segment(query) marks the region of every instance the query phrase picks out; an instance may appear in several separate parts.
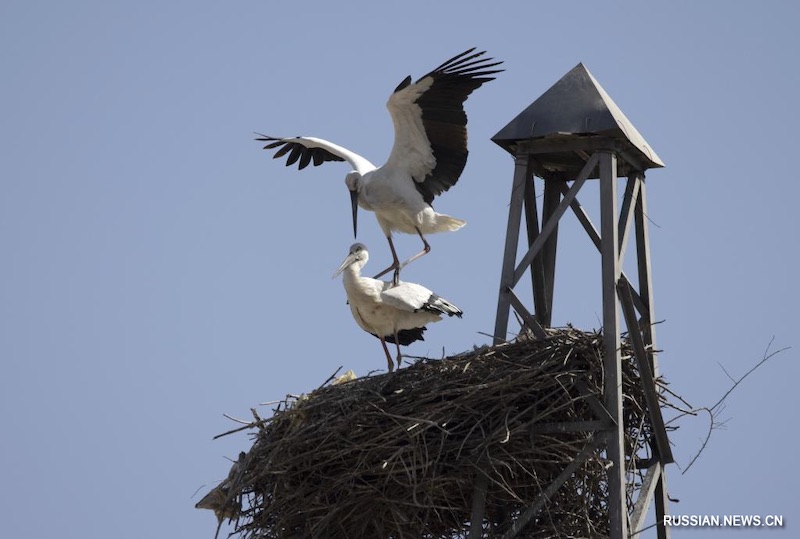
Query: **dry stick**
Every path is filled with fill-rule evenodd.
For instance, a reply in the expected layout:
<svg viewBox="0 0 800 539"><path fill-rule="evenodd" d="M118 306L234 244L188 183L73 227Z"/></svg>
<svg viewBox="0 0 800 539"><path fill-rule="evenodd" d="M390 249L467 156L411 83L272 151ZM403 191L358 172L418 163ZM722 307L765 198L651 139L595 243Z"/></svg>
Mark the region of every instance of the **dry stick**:
<svg viewBox="0 0 800 539"><path fill-rule="evenodd" d="M319 389L323 387L336 377L339 371L340 372L343 367L344 366L339 366L335 372L331 375L329 376L327 380L320 385L317 389Z"/></svg>
<svg viewBox="0 0 800 539"><path fill-rule="evenodd" d="M659 384L659 386L662 390L683 403L686 408L682 408L670 402L665 400L664 405L681 413L677 416L671 419L666 422L667 425L686 415L697 415L691 404L689 403L682 397L668 388L664 383Z"/></svg>
<svg viewBox="0 0 800 539"><path fill-rule="evenodd" d="M790 346L778 350L770 353L769 350L775 338L773 335L766 347L763 358L744 374L739 379L735 380L725 371L728 376L733 380L733 384L716 403L709 407L702 407L698 408L693 412L706 412L709 416L710 422L708 431L706 437L697 453L682 472L682 475L686 473L698 459L707 446L713 430L720 428L725 424L716 422L717 415L724 407L724 402L729 395L741 384L741 382L767 361L776 355L791 348Z"/></svg>
<svg viewBox="0 0 800 539"><path fill-rule="evenodd" d="M251 429L256 427L259 425L255 422L250 422L252 423L247 424L235 429L230 430L214 436L213 439L215 440L222 437L235 433L245 430Z"/></svg>

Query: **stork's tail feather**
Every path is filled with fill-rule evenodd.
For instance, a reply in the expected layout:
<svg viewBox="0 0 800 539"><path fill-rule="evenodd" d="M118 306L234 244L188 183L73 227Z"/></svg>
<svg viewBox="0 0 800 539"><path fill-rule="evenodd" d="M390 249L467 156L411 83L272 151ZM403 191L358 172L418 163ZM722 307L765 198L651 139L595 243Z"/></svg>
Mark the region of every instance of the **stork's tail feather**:
<svg viewBox="0 0 800 539"><path fill-rule="evenodd" d="M435 232L455 231L463 227L466 223L466 221L461 219L442 214L437 214L436 219Z"/></svg>
<svg viewBox="0 0 800 539"><path fill-rule="evenodd" d="M445 314L449 316L456 316L461 319L463 312L458 307L441 297L432 293L430 297L423 307L422 309L439 314Z"/></svg>

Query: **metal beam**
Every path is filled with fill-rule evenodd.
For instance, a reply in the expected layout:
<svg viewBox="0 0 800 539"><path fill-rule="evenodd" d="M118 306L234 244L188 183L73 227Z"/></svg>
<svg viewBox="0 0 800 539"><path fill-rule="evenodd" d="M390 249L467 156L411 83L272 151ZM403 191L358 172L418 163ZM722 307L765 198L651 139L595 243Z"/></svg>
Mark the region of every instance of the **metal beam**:
<svg viewBox="0 0 800 539"><path fill-rule="evenodd" d="M473 499L469 533L467 539L480 539L483 534L483 522L485 514L488 482L488 478L483 470L483 466L476 471L475 487L473 494Z"/></svg>
<svg viewBox="0 0 800 539"><path fill-rule="evenodd" d="M578 200L574 199L570 204L571 208L594 244L599 252L601 249L601 239L600 235L595 228L587 213L583 208ZM632 290L634 303L639 312L646 312L648 308L640 295L634 290ZM623 282L630 283L624 271L620 271ZM561 192L565 192L564 187Z"/></svg>
<svg viewBox="0 0 800 539"><path fill-rule="evenodd" d="M606 408L614 419L619 427L609 433L606 453L613 466L608 470L608 504L610 539L628 539L627 521L625 460L623 432L622 383L617 287L620 271L618 254L617 179L616 154L601 151L599 161L600 175L601 251L603 315L604 385L604 397Z"/></svg>
<svg viewBox="0 0 800 539"><path fill-rule="evenodd" d="M664 524L664 517L669 514L668 509L669 498L667 492L666 474L662 473L656 485L655 499L656 513L657 535L658 539L670 539L670 528Z"/></svg>
<svg viewBox="0 0 800 539"><path fill-rule="evenodd" d="M509 298L505 291L513 286L514 267L517 253L520 227L522 215L523 196L525 182L531 180L531 173L529 161L527 155L521 154L515 158L515 168L509 208L509 215L506 235L504 255L501 271L500 286L493 343L496 345L506 341L510 311Z"/></svg>
<svg viewBox="0 0 800 539"><path fill-rule="evenodd" d="M646 183L643 173L640 177L640 191L634 215L639 279L639 294L644 299L647 309L643 314L642 334L645 344L650 347L650 364L653 376L658 378L659 372L656 341L655 316L651 267L647 196L646 191ZM664 517L669 514L669 502L666 478L666 474L662 473L656 485L655 498L655 505L657 532L658 539L670 539L670 528L664 525Z"/></svg>
<svg viewBox="0 0 800 539"><path fill-rule="evenodd" d="M515 143L517 154L533 155L555 153L567 153L573 151L583 151L592 152L600 150L606 151L619 149L619 143L612 138L595 136L596 137L585 137L566 136L544 140L537 139L527 140L520 140Z"/></svg>
<svg viewBox="0 0 800 539"><path fill-rule="evenodd" d="M535 317L541 325L547 325L547 304L545 292L546 288L545 274L543 268L542 256L535 256L532 262L530 271L534 306ZM528 244L529 248L536 240L540 233L538 212L535 191L535 178L531 177L524 185L524 209L527 232ZM536 165L535 160L531 159L530 166L535 169Z"/></svg>
<svg viewBox="0 0 800 539"><path fill-rule="evenodd" d="M654 378L651 369L649 356L637 322L632 299L629 287L620 282L617 286L620 302L637 363L639 371L639 376L648 410L653 436L659 459L664 464L674 462L659 402Z"/></svg>
<svg viewBox="0 0 800 539"><path fill-rule="evenodd" d="M539 252L550 235L555 229L559 220L577 194L580 189L598 162L598 153L591 157L566 193L562 201L554 211L552 217L543 226L541 232L517 266L513 276L512 287L516 285L522 277L530 265L533 259Z"/></svg>
<svg viewBox="0 0 800 539"><path fill-rule="evenodd" d="M592 410L600 421L602 421L606 428L616 428L617 424L616 420L608 411L593 392L589 389L584 377L580 376L574 383L574 386L585 399L587 404Z"/></svg>
<svg viewBox="0 0 800 539"><path fill-rule="evenodd" d="M591 440L587 444L578 454L575 458L537 498L532 505L527 508L513 523L511 527L502 537L502 539L512 539L517 536L530 521L541 511L545 504L555 493L572 475L584 462L587 458L596 453L608 434L595 434Z"/></svg>
<svg viewBox="0 0 800 539"><path fill-rule="evenodd" d="M630 523L631 535L637 535L641 530L645 521L648 509L657 485L662 474L662 467L661 463L657 462L650 466L642 482L641 488L633 509L630 519Z"/></svg>
<svg viewBox="0 0 800 539"><path fill-rule="evenodd" d="M632 216L637 202L640 184L638 173L632 173L628 178L625 194L624 194L622 207L620 211L619 236L619 262L621 266L623 265Z"/></svg>
<svg viewBox="0 0 800 539"><path fill-rule="evenodd" d="M545 327L551 327L552 321L555 270L557 249L558 233L558 227L557 225L545 243L542 252L542 267L544 275L544 290L546 318L541 320ZM542 212L542 222L546 223L553 218L556 209L560 203L561 199L561 191L558 185L554 185L554 180L545 180L544 185L544 196Z"/></svg>
<svg viewBox="0 0 800 539"><path fill-rule="evenodd" d="M640 190L634 214L635 222L635 231L637 251L639 294L646 306L645 312L640 311L644 318L644 323L642 328L645 344L651 347L651 365L653 376L658 377L659 372L657 354L655 353L656 347L655 312L652 291L652 281L647 201L645 179L640 177Z"/></svg>
<svg viewBox="0 0 800 539"><path fill-rule="evenodd" d="M537 338L542 339L546 338L547 334L545 331L535 318L527 309L518 297L514 294L513 289L508 288L504 291L510 303L523 320L526 326L528 326Z"/></svg>

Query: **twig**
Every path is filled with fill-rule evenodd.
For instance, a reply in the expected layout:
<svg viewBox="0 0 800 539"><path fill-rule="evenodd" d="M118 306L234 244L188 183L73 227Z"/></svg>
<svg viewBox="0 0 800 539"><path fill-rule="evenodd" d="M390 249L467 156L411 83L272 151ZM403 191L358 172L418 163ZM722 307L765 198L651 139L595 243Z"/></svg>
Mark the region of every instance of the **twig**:
<svg viewBox="0 0 800 539"><path fill-rule="evenodd" d="M763 358L738 379L734 379L721 365L722 369L728 376L733 381L733 385L728 389L716 403L709 407L702 407L692 410L697 413L702 412L708 413L709 419L709 427L704 440L699 450L690 461L686 468L681 471L682 475L688 472L689 470L698 459L709 443L711 436L713 430L718 430L724 428L727 421L718 422L717 418L724 409L724 403L727 398L746 378L767 361L776 355L791 348L792 347L785 347L773 352L769 352L775 337L773 336L766 347Z"/></svg>
<svg viewBox="0 0 800 539"><path fill-rule="evenodd" d="M241 420L233 417L227 414L223 413L222 415L226 418L237 423L244 425L251 425L252 423L253 422Z"/></svg>
<svg viewBox="0 0 800 539"><path fill-rule="evenodd" d="M254 428L258 426L254 421L250 423L238 428L230 430L214 436L213 439L215 440L228 435L240 432L246 430Z"/></svg>
<svg viewBox="0 0 800 539"><path fill-rule="evenodd" d="M339 366L333 374L328 377L328 379L319 386L318 386L317 390L325 386L337 376L338 372L340 372L343 367L344 366Z"/></svg>
<svg viewBox="0 0 800 539"><path fill-rule="evenodd" d="M776 351L769 353L769 350L775 338L774 335L766 346L763 358L740 378L736 380L732 387L712 406L710 407L712 410L719 406L739 384L759 367L774 356L791 348L791 347L785 347Z"/></svg>

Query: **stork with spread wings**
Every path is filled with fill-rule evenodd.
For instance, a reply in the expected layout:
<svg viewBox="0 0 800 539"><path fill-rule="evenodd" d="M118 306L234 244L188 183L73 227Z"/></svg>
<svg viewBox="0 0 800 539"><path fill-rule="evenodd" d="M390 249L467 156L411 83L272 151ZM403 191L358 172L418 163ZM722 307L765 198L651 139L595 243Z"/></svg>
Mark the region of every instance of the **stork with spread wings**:
<svg viewBox="0 0 800 539"><path fill-rule="evenodd" d="M276 138L262 135L257 140L268 142L263 149L277 150L273 158L280 158L288 154L286 166L299 162L297 168L302 169L312 163L316 166L329 161L346 161L355 169L345 176L345 183L350 192L354 235L357 236L357 207L373 211L389 244L393 260L390 266L378 274L376 278L394 270L394 282L398 281L400 268L428 253L431 249L425 234L457 230L466 224L464 220L438 213L431 207L432 199L451 188L458 180L467 162L467 118L463 105L469 95L503 69L493 69L503 62L484 57L485 51L475 52L474 47L452 58L414 82L409 76L399 84L388 100L387 106L393 121L395 138L393 147L386 163L378 168L365 158L337 144L315 137ZM401 263L392 240L392 231L418 235L423 243L423 250Z"/></svg>

